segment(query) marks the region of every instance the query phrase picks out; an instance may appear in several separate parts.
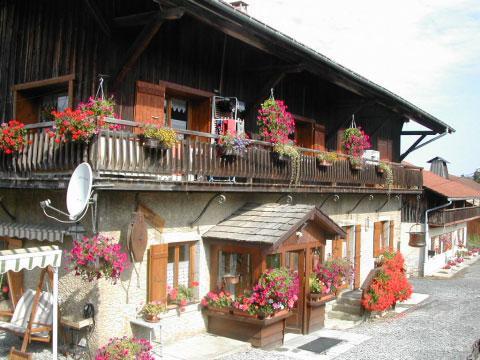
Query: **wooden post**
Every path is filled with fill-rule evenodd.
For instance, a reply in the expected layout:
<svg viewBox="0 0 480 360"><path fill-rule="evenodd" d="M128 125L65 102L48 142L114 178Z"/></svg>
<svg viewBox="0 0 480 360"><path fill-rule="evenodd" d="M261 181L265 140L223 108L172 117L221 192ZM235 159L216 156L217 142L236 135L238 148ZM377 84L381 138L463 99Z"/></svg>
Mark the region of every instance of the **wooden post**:
<svg viewBox="0 0 480 360"><path fill-rule="evenodd" d="M358 289L359 288L361 284L360 280L361 272L361 225L356 225L355 228L355 247L354 268L354 289Z"/></svg>

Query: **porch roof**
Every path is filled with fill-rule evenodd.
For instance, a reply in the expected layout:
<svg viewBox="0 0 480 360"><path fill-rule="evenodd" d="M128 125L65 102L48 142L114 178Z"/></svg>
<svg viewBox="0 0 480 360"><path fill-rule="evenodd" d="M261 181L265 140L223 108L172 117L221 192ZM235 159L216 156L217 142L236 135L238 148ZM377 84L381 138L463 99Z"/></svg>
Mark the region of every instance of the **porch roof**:
<svg viewBox="0 0 480 360"><path fill-rule="evenodd" d="M272 245L286 239L308 220L315 220L328 234L344 236L345 234L344 230L325 214L315 207L315 205L307 205L303 204L293 205L272 203L262 204L248 203L236 211L229 217L212 228L202 236L206 239L212 239L254 243L260 243Z"/></svg>

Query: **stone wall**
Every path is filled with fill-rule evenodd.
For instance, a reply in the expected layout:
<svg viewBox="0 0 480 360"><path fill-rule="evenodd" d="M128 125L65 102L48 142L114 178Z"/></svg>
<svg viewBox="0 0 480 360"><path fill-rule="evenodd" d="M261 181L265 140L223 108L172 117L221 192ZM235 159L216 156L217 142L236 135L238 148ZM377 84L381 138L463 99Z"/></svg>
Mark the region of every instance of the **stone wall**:
<svg viewBox="0 0 480 360"><path fill-rule="evenodd" d="M200 284L199 289L200 297L209 290L209 249L202 244L201 235L247 202L277 202L282 194L238 193L226 193L226 203L220 204L214 201L195 225L190 228L190 223L200 214L207 203L216 193L177 193L169 192L145 193L102 191L99 195L99 231L103 234L115 237L120 243L125 244L127 229L138 200L166 220L162 234L152 228L149 229L149 247L153 244L186 241L198 241L197 251L198 257L195 275ZM114 336L132 333L128 319L134 316L138 307L146 300L147 286L147 258L146 253L143 261L132 265L122 276L120 282L115 285L103 280L93 283L86 283L62 269L60 273L60 297L64 311L80 313L86 301L93 302L97 310L96 329L92 342L93 348ZM365 197L351 214L349 214L363 195L343 195L335 202L332 197L322 204L328 195L310 194L293 195L294 203L302 203L322 205L321 210L329 215L342 226L362 225L361 264L361 277L363 281L373 266L373 223L377 221L393 220L395 224L395 247L400 246L400 201L394 196L379 212L375 211L385 203L386 195L377 195L372 199ZM46 198L51 198L54 205L63 204L63 192L1 190L0 194L5 196L5 203L18 218L18 222L25 223L48 222L37 204ZM182 336L188 336L205 331L204 320L197 308L193 306L184 313L171 313L162 320L162 337L164 341L173 341ZM26 286L32 286L35 278L29 276L26 280ZM92 229L88 218L83 224L87 231ZM10 221L4 214L0 214L0 221ZM63 244L66 249L71 248L71 240ZM327 253L331 247L331 239L327 239ZM279 200L285 202L285 198Z"/></svg>

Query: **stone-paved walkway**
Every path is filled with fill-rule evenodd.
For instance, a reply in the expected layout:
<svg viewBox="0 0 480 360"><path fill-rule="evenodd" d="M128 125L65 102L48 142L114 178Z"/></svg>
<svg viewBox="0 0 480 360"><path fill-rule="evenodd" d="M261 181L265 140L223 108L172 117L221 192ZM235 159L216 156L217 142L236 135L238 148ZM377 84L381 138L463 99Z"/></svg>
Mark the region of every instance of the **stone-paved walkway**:
<svg viewBox="0 0 480 360"><path fill-rule="evenodd" d="M416 359L427 360L454 359L465 359L470 352L472 344L480 338L480 260L461 272L451 279L411 279L416 292L430 295L430 297L419 305L397 316L364 323L354 328L344 331L354 334L361 334L370 338L340 355L336 359L348 360L397 359L401 360ZM283 356L273 350L269 352L253 349L246 352L237 354L223 358L230 360L258 359L267 360L291 360L291 357Z"/></svg>

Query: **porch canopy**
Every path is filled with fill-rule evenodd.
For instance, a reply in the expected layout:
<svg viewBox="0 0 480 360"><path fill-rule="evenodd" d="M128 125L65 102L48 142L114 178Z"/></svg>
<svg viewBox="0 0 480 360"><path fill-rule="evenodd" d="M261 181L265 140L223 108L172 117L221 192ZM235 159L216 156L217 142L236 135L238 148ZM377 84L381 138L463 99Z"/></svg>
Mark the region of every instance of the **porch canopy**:
<svg viewBox="0 0 480 360"><path fill-rule="evenodd" d="M334 237L342 237L346 235L345 231L327 215L320 210L314 205L299 204L295 205L271 203L263 204L247 203L226 219L206 232L202 237L205 239L212 239L251 243L259 243L267 245L278 245L287 239L303 226L308 221L312 221L321 227L325 234Z"/></svg>
<svg viewBox="0 0 480 360"><path fill-rule="evenodd" d="M53 306L52 313L53 317L52 326L52 358L57 360L57 340L58 336L57 321L58 277L58 269L61 264L62 252L58 246L44 246L40 247L25 248L0 251L0 275L10 271L18 272L22 270L32 270L35 268L40 268L44 269L50 266L54 269L53 274Z"/></svg>

